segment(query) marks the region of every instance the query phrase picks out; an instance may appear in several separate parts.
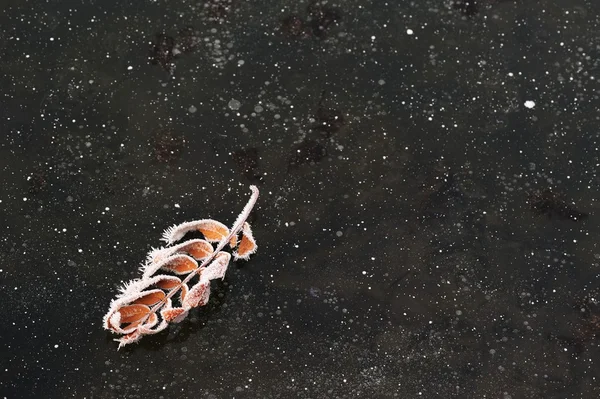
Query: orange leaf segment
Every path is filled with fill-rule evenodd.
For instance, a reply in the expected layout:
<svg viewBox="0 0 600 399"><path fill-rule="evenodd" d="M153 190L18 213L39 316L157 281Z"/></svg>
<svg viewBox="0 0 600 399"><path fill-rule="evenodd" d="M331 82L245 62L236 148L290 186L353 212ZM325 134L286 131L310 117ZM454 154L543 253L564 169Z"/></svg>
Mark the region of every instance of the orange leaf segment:
<svg viewBox="0 0 600 399"><path fill-rule="evenodd" d="M185 255L176 255L168 259L167 263L162 266L164 270L165 269L173 272L177 274L187 274L197 269L198 265L196 261L190 257Z"/></svg>
<svg viewBox="0 0 600 399"><path fill-rule="evenodd" d="M188 285L186 284L182 284L180 297L180 301L183 302L189 290Z"/></svg>
<svg viewBox="0 0 600 399"><path fill-rule="evenodd" d="M236 252L234 254L234 259L248 259L250 255L256 252L257 248L256 242L253 237L251 229L249 223L244 223L242 231L242 237Z"/></svg>
<svg viewBox="0 0 600 399"><path fill-rule="evenodd" d="M170 309L165 309L160 313L167 322L171 322L186 312L187 312L185 309L181 308L174 308Z"/></svg>
<svg viewBox="0 0 600 399"><path fill-rule="evenodd" d="M191 288L182 303L183 307L188 309L205 305L208 300L210 293L210 283L206 281L200 281Z"/></svg>
<svg viewBox="0 0 600 399"><path fill-rule="evenodd" d="M209 242L217 242L221 240L229 235L229 229L223 224L219 222L212 220L207 220L198 224L197 228L204 236Z"/></svg>
<svg viewBox="0 0 600 399"><path fill-rule="evenodd" d="M133 304L131 305L124 306L119 309L120 316L120 320L121 324L134 323L141 321L145 318L150 314L151 310L148 306L141 304Z"/></svg>
<svg viewBox="0 0 600 399"><path fill-rule="evenodd" d="M244 235L243 235L237 252L240 257L242 257L253 251L256 245L255 244L252 240L248 239L248 237Z"/></svg>
<svg viewBox="0 0 600 399"><path fill-rule="evenodd" d="M164 276L164 278L157 282L156 285L159 288L165 290L171 290L176 288L180 286L181 282L177 277Z"/></svg>
<svg viewBox="0 0 600 399"><path fill-rule="evenodd" d="M147 292L149 293L137 299L132 303L135 304L140 304L150 306L152 306L156 304L165 299L166 295L165 294L162 290L154 290Z"/></svg>
<svg viewBox="0 0 600 399"><path fill-rule="evenodd" d="M158 321L158 315L157 317L156 313L151 313L147 320L144 324L145 326L150 327L154 326Z"/></svg>
<svg viewBox="0 0 600 399"><path fill-rule="evenodd" d="M187 253L191 256L196 259L203 259L211 255L213 251L213 247L207 242L203 240L193 240L181 246L178 252L182 252Z"/></svg>

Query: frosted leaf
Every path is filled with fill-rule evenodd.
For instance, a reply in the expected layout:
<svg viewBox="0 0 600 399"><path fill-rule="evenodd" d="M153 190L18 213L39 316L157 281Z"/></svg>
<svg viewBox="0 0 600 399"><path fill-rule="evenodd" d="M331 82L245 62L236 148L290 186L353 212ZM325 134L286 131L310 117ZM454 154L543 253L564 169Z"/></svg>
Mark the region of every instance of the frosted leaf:
<svg viewBox="0 0 600 399"><path fill-rule="evenodd" d="M162 240L166 242L170 245L182 239L188 232L199 231L203 234L206 240L210 242L218 242L229 234L229 229L223 224L217 221L209 219L205 219L201 220L188 222L173 226L165 230L163 234Z"/></svg>
<svg viewBox="0 0 600 399"><path fill-rule="evenodd" d="M182 303L184 309L190 309L195 307L202 306L207 302L210 294L210 283L206 281L200 281L191 288Z"/></svg>
<svg viewBox="0 0 600 399"><path fill-rule="evenodd" d="M220 252L210 265L203 270L202 269L201 278L202 280L207 281L220 278L223 279L225 275L227 268L231 258L230 254L226 252Z"/></svg>
<svg viewBox="0 0 600 399"><path fill-rule="evenodd" d="M240 241L239 245L237 249L233 254L235 260L241 259L245 260L249 259L250 255L254 254L257 250L257 245L252 233L250 225L246 222L245 222L242 229L242 237Z"/></svg>
<svg viewBox="0 0 600 399"><path fill-rule="evenodd" d="M249 255L256 251L256 244L249 225L246 221L258 198L258 189L251 185L252 195L231 229L219 222L211 219L202 219L173 226L165 231L162 239L167 242L167 246L162 248L153 248L148 255L146 261L141 267L142 277L124 283L103 319L104 328L122 336L114 341L119 342L119 347L136 342L144 335L155 334L167 328L169 324L183 321L192 308L206 305L210 297L210 279L224 278L232 254L222 251L228 244L232 248L237 248L234 254L236 258L247 259ZM176 245L172 245L191 231L199 231L204 235L204 239L192 239ZM181 307L173 307L171 298L178 294ZM189 289L188 284L196 275L200 275L198 281ZM160 270L186 277L179 277L167 274L157 274ZM218 242L215 249L209 242ZM238 242L238 233L241 238Z"/></svg>

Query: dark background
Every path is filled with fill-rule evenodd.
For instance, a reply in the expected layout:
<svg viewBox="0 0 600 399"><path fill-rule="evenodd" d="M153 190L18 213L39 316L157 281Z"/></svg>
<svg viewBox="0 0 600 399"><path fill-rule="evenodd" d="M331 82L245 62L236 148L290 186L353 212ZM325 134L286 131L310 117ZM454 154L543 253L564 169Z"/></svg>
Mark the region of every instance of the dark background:
<svg viewBox="0 0 600 399"><path fill-rule="evenodd" d="M0 0L0 111L1 221L0 392L6 398L513 398L598 398L600 371L600 294L598 108L599 2L580 0L500 1L333 1L327 4L291 1L74 1ZM185 322L120 351L100 323L121 282L139 276L138 267L168 225L210 217L230 225L249 197L249 184L257 184L262 192L251 219L260 251L248 261L232 264L223 283L216 284L209 305L192 313Z"/></svg>

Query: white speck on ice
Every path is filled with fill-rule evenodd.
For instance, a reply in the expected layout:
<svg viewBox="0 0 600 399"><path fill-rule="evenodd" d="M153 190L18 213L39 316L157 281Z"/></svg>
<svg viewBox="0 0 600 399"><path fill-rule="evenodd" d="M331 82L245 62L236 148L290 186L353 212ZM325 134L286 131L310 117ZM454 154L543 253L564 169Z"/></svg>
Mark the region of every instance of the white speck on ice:
<svg viewBox="0 0 600 399"><path fill-rule="evenodd" d="M130 71L134 69L133 68L132 66L128 66L127 69L128 70Z"/></svg>
<svg viewBox="0 0 600 399"><path fill-rule="evenodd" d="M527 108L531 109L535 107L535 102L530 100L526 100L524 104Z"/></svg>
<svg viewBox="0 0 600 399"><path fill-rule="evenodd" d="M193 105L188 108L188 112L193 114L193 113L197 112L197 108Z"/></svg>
<svg viewBox="0 0 600 399"><path fill-rule="evenodd" d="M385 84L385 80L384 79L380 79L379 81L378 79L378 83L379 85L383 85Z"/></svg>
<svg viewBox="0 0 600 399"><path fill-rule="evenodd" d="M413 33L414 33L412 29L407 29L406 33L409 35L413 35Z"/></svg>

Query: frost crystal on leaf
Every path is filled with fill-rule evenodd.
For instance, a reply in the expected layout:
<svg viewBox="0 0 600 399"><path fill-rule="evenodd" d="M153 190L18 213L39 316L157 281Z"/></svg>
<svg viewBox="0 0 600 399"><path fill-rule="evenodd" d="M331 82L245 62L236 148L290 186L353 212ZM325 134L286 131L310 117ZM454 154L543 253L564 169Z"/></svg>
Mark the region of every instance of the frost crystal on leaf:
<svg viewBox="0 0 600 399"><path fill-rule="evenodd" d="M205 219L184 223L170 227L163 234L162 240L167 243L167 247L153 248L140 268L143 277L123 283L115 300L111 302L109 310L102 320L104 328L122 336L114 341L119 342L119 348L138 341L145 335L155 334L167 328L169 324L183 321L191 309L206 305L209 301L211 280L224 278L232 255L222 250L229 244L235 260L242 259L247 260L251 254L255 253L257 248L250 226L246 221L258 198L258 190L256 186L250 186L252 195L231 229L216 220ZM203 234L204 239L191 239L176 245L187 233L197 231ZM195 276L199 276L191 287L188 284ZM214 248L211 243L219 242ZM173 298L178 303L174 307Z"/></svg>

